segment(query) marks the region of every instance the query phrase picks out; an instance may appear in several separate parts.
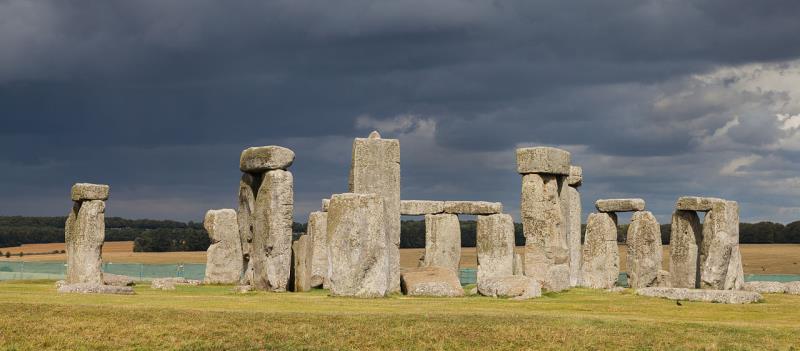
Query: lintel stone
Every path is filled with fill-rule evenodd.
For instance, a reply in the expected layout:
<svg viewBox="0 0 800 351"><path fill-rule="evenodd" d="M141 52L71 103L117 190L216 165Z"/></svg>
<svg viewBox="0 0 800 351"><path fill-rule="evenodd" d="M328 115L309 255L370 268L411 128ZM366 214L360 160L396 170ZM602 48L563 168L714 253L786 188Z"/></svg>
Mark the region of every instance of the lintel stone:
<svg viewBox="0 0 800 351"><path fill-rule="evenodd" d="M595 206L599 212L626 212L643 211L645 208L645 200L638 198L632 198L628 199L601 199L596 201Z"/></svg>
<svg viewBox="0 0 800 351"><path fill-rule="evenodd" d="M243 151L240 158L240 170L244 172L255 173L259 173L271 170L284 169L288 168L293 162L296 154L290 149L279 146L271 145L267 146L251 147Z"/></svg>
<svg viewBox="0 0 800 351"><path fill-rule="evenodd" d="M401 200L401 215L417 215L438 214L444 212L445 201L417 200Z"/></svg>
<svg viewBox="0 0 800 351"><path fill-rule="evenodd" d="M107 185L86 183L77 183L72 186L71 191L71 197L72 201L102 200L103 201L107 200L109 196L109 186Z"/></svg>
<svg viewBox="0 0 800 351"><path fill-rule="evenodd" d="M498 202L470 201L445 201L443 210L445 213L473 215L486 215L502 213L502 203Z"/></svg>
<svg viewBox="0 0 800 351"><path fill-rule="evenodd" d="M725 200L718 198L709 197L689 196L681 196L677 201L675 206L677 210L702 211L710 211L713 207L715 203L725 202Z"/></svg>
<svg viewBox="0 0 800 351"><path fill-rule="evenodd" d="M523 174L538 173L562 175L566 176L570 174L571 155L568 151L551 147L530 147L516 149L517 169L518 173Z"/></svg>

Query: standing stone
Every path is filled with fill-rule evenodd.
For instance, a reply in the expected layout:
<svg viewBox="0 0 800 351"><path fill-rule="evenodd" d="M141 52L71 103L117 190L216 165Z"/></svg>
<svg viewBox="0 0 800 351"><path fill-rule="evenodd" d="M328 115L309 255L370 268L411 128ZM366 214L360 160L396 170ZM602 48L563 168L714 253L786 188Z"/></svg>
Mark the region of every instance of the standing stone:
<svg viewBox="0 0 800 351"><path fill-rule="evenodd" d="M327 236L327 212L312 212L309 216L307 227L307 235L311 236L312 244L313 258L311 266L311 287L327 287L329 270Z"/></svg>
<svg viewBox="0 0 800 351"><path fill-rule="evenodd" d="M429 267L434 266L452 269L457 274L459 271L459 266L461 254L461 240L460 223L457 215L451 214L435 214L425 216L426 234L426 241L422 267Z"/></svg>
<svg viewBox="0 0 800 351"><path fill-rule="evenodd" d="M524 275L524 259L522 255L515 252L513 260L513 275Z"/></svg>
<svg viewBox="0 0 800 351"><path fill-rule="evenodd" d="M695 211L675 210L672 217L670 240L670 279L671 287L680 288L699 288L700 276L699 263L700 265L699 252L699 248L702 242L702 229L698 215Z"/></svg>
<svg viewBox="0 0 800 351"><path fill-rule="evenodd" d="M65 237L67 257L67 268L66 285L82 283L96 285L103 285L101 253L105 235L105 224L104 219L105 203L101 200L76 201L65 225Z"/></svg>
<svg viewBox="0 0 800 351"><path fill-rule="evenodd" d="M525 255L525 275L533 278L541 282L544 289L551 291L560 291L569 287L569 251L567 246L564 219L559 196L559 180L555 175L543 174L525 174L523 177L521 205L521 214L524 234L526 238Z"/></svg>
<svg viewBox="0 0 800 351"><path fill-rule="evenodd" d="M293 212L293 178L290 172L283 170L272 170L265 173L257 194L255 204L253 241L252 245L251 262L253 269L253 284L256 288L271 291L286 291L290 279Z"/></svg>
<svg viewBox="0 0 800 351"><path fill-rule="evenodd" d="M312 287L311 276L311 271L313 258L312 241L311 235L305 234L307 235L302 235L292 244L292 248L294 260L294 292L301 292L310 291Z"/></svg>
<svg viewBox="0 0 800 351"><path fill-rule="evenodd" d="M739 219L738 204L734 201L721 201L713 204L712 208L706 215L702 228L703 238L700 252L701 288L708 289L728 290L740 287L743 282L738 279L741 270L741 259L738 247L739 241Z"/></svg>
<svg viewBox="0 0 800 351"><path fill-rule="evenodd" d="M244 173L240 181L239 192L239 202L237 214L237 218L242 252L242 272L240 284L247 285L251 284L253 277L253 270L250 258L252 253L252 245L255 227L254 215L256 192L252 189L259 189L261 182L261 176L247 173Z"/></svg>
<svg viewBox="0 0 800 351"><path fill-rule="evenodd" d="M477 281L479 282L487 278L507 276L514 275L514 227L513 218L508 214L496 214L494 215L485 215L477 216L476 248L478 261Z"/></svg>
<svg viewBox="0 0 800 351"><path fill-rule="evenodd" d="M661 239L660 226L655 217L650 211L638 211L633 214L627 233L627 241L628 253L627 257L628 283L631 288L642 288L646 287L657 286L659 282L659 270L661 270L662 256L662 243Z"/></svg>
<svg viewBox="0 0 800 351"><path fill-rule="evenodd" d="M204 283L209 284L233 284L239 282L240 276L242 272L242 252L236 212L231 209L223 209L221 210L210 210L206 213L204 221L204 227L208 233L211 244L207 250L207 260L205 274Z"/></svg>
<svg viewBox="0 0 800 351"><path fill-rule="evenodd" d="M561 190L560 197L564 219L567 245L569 252L569 283L571 287L577 286L579 281L581 256L581 222L582 212L580 195L577 189L573 186L563 185Z"/></svg>
<svg viewBox="0 0 800 351"><path fill-rule="evenodd" d="M382 139L377 132L372 132L368 138L356 138L353 144L352 159L349 181L349 189L351 193L370 194L379 194L383 199L383 205L385 210L384 217L386 232L389 238L388 257L389 263L389 292L400 292L400 257L399 253L400 237L400 145L398 139Z"/></svg>
<svg viewBox="0 0 800 351"><path fill-rule="evenodd" d="M331 295L336 296L350 296L368 298L386 296L389 286L389 247L393 245L386 234L385 210L383 202L383 196L375 194L360 194L349 193L333 195L330 203L327 222L328 254L331 270L329 278Z"/></svg>
<svg viewBox="0 0 800 351"><path fill-rule="evenodd" d="M613 213L592 213L588 217L582 255L581 270L581 286L599 289L608 289L614 287L619 275L619 255L617 243L617 216Z"/></svg>

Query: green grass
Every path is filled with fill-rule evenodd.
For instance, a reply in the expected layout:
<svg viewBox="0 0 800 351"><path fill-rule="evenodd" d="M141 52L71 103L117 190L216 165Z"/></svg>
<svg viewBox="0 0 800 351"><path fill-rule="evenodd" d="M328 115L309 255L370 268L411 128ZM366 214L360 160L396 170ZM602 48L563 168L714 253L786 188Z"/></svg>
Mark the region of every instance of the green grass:
<svg viewBox="0 0 800 351"><path fill-rule="evenodd" d="M51 282L0 282L0 348L11 349L293 349L301 350L378 349L411 350L587 349L800 349L800 296L766 294L764 303L748 305L731 305L685 302L680 306L669 300L578 289L527 301L515 301L474 296L463 298L413 298L401 296L370 300L328 297L321 289L308 293L263 293L233 294L228 286L179 287L174 291L154 291L145 286L137 287L135 296L101 295L59 295Z"/></svg>

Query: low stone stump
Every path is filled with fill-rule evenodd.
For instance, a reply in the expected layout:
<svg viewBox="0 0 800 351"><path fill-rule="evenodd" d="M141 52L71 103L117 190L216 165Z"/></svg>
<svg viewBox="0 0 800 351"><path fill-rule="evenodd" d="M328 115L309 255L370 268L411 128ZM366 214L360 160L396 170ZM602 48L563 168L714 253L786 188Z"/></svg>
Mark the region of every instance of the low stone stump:
<svg viewBox="0 0 800 351"><path fill-rule="evenodd" d="M202 281L198 280L192 280L180 277L173 277L169 278L158 278L151 281L151 289L166 290L175 290L176 285L193 286L197 286L202 284Z"/></svg>
<svg viewBox="0 0 800 351"><path fill-rule="evenodd" d="M104 285L123 286L134 286L135 282L132 278L124 275L120 275L103 272L103 281Z"/></svg>
<svg viewBox="0 0 800 351"><path fill-rule="evenodd" d="M516 299L527 299L540 297L542 292L541 284L533 278L519 275L499 277L490 277L478 282L477 289L478 293L485 296L496 297L508 297Z"/></svg>
<svg viewBox="0 0 800 351"><path fill-rule="evenodd" d="M403 294L411 296L459 297L464 296L464 292L461 286L456 272L451 269L444 267L431 266L411 269L401 273L401 286Z"/></svg>
<svg viewBox="0 0 800 351"><path fill-rule="evenodd" d="M627 212L644 211L645 207L645 200L638 198L633 198L629 199L600 199L595 202L595 206L599 212Z"/></svg>
<svg viewBox="0 0 800 351"><path fill-rule="evenodd" d="M94 294L112 294L133 295L134 293L133 288L129 286L123 286L105 285L89 283L78 283L74 284L65 284L58 287L58 293L71 293Z"/></svg>
<svg viewBox="0 0 800 351"><path fill-rule="evenodd" d="M786 292L786 288L785 284L780 282L760 281L745 282L742 289L746 291L751 291L761 293L768 293L781 294Z"/></svg>
<svg viewBox="0 0 800 351"><path fill-rule="evenodd" d="M635 290L637 295L653 297L659 297L674 300L681 300L707 302L734 304L741 304L754 303L763 299L759 293L750 291L728 290L695 289L679 288L649 287Z"/></svg>

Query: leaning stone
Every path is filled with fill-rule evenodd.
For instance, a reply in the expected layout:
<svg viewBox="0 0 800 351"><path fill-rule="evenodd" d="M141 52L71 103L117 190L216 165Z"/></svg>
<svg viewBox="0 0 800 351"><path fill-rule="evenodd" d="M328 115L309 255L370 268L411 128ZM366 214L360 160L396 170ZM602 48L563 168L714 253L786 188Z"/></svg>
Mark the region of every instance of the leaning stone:
<svg viewBox="0 0 800 351"><path fill-rule="evenodd" d="M432 266L449 268L455 272L459 272L459 266L461 255L461 238L460 223L457 215L451 214L425 215L426 236L425 249L421 267L428 267Z"/></svg>
<svg viewBox="0 0 800 351"><path fill-rule="evenodd" d="M83 283L102 285L103 281L101 268L102 264L101 253L105 235L105 219L104 215L105 203L100 200L89 200L75 203L72 211L69 215L65 227L65 238L67 258L67 267L66 282L70 284Z"/></svg>
<svg viewBox="0 0 800 351"><path fill-rule="evenodd" d="M400 209L401 205L400 194L400 144L398 139L381 139L377 132L372 134L370 138L356 138L353 143L351 167L349 177L349 189L350 193L371 194L379 194L383 199L384 212L383 220L385 221L386 233L389 239L389 245L387 249L389 269L389 292L400 292L400 223Z"/></svg>
<svg viewBox="0 0 800 351"><path fill-rule="evenodd" d="M232 209L223 209L221 210L209 210L206 214L204 220L204 227L208 234L211 243L207 251L207 260L205 272L204 282L208 284L233 284L238 283L243 269L243 258L242 249L236 211Z"/></svg>
<svg viewBox="0 0 800 351"><path fill-rule="evenodd" d="M251 284L253 277L253 271L251 259L252 251L252 244L254 235L255 223L255 197L257 192L260 187L262 178L260 174L255 175L247 173L243 173L240 183L239 192L239 203L237 213L237 217L239 233L239 238L241 243L242 257L242 272L240 280L240 285L247 285Z"/></svg>
<svg viewBox="0 0 800 351"><path fill-rule="evenodd" d="M578 166L571 166L570 168L570 172L567 178L566 179L566 184L573 187L578 187L582 185L582 167Z"/></svg>
<svg viewBox="0 0 800 351"><path fill-rule="evenodd" d="M624 212L643 211L645 208L645 201L642 199L635 198L637 199L601 199L596 201L595 206L599 212Z"/></svg>
<svg viewBox="0 0 800 351"><path fill-rule="evenodd" d="M77 283L75 284L66 284L58 288L58 293L71 293L94 294L112 294L133 295L134 291L132 287L128 286L117 286L87 283Z"/></svg>
<svg viewBox="0 0 800 351"><path fill-rule="evenodd" d="M684 288L699 288L699 248L702 241L702 227L697 213L693 211L676 210L672 216L670 240L670 261L671 287Z"/></svg>
<svg viewBox="0 0 800 351"><path fill-rule="evenodd" d="M748 291L752 291L760 293L770 293L781 294L786 292L787 288L785 284L780 282L764 281L753 281L744 283L743 290Z"/></svg>
<svg viewBox="0 0 800 351"><path fill-rule="evenodd" d="M269 146L251 147L242 151L240 159L240 171L250 173L260 173L272 170L287 169L293 162L296 154L291 150L284 147L271 145Z"/></svg>
<svg viewBox="0 0 800 351"><path fill-rule="evenodd" d="M718 198L709 197L687 196L681 196L677 201L675 206L676 210L695 211L710 211L713 207L715 203L725 202L725 200Z"/></svg>
<svg viewBox="0 0 800 351"><path fill-rule="evenodd" d="M508 214L487 215L477 216L476 241L476 246L478 265L477 282L492 277L507 276L514 275L514 227L513 218Z"/></svg>
<svg viewBox="0 0 800 351"><path fill-rule="evenodd" d="M567 245L564 218L558 190L558 179L556 175L542 174L524 174L522 184L521 215L524 234L526 238L525 251L525 275L533 278L540 282L543 288L548 291L559 291L569 288L569 250Z"/></svg>
<svg viewBox="0 0 800 351"><path fill-rule="evenodd" d="M417 215L438 214L444 212L444 201L416 200L401 200L401 215Z"/></svg>
<svg viewBox="0 0 800 351"><path fill-rule="evenodd" d="M444 201L444 212L454 214L477 215L484 215L497 214L502 212L502 204L498 202L470 201Z"/></svg>
<svg viewBox="0 0 800 351"><path fill-rule="evenodd" d="M536 280L532 278L524 276L513 275L502 277L491 277L477 283L478 293L485 296L498 297L509 297L519 299L526 299L540 297L542 293L542 289L540 283Z"/></svg>
<svg viewBox="0 0 800 351"><path fill-rule="evenodd" d="M738 249L739 235L739 217L738 204L734 201L715 202L713 208L705 215L702 231L703 240L701 244L700 253L701 260L700 265L701 288L725 290L734 289L736 284L741 285L741 257ZM733 266L729 268L733 261Z"/></svg>
<svg viewBox="0 0 800 351"><path fill-rule="evenodd" d="M655 217L650 211L638 211L633 214L627 233L627 247L628 251L627 260L627 265L628 283L631 288L638 288L649 287L658 285L658 276L662 261L662 244L661 239L660 226Z"/></svg>
<svg viewBox="0 0 800 351"><path fill-rule="evenodd" d="M329 207L330 201L330 199L322 199L321 202L321 211L323 212L327 212Z"/></svg>
<svg viewBox="0 0 800 351"><path fill-rule="evenodd" d="M789 294L796 295L800 295L800 281L792 281L784 284L785 285L786 293Z"/></svg>
<svg viewBox="0 0 800 351"><path fill-rule="evenodd" d="M576 188L572 186L562 186L560 193L560 198L564 220L567 244L569 255L569 281L570 287L578 286L579 280L580 272L581 252L582 248L581 243L581 236L582 230L581 226L582 214L582 210L580 194Z"/></svg>
<svg viewBox="0 0 800 351"><path fill-rule="evenodd" d="M726 274L725 282L723 286L725 290L741 290L745 282L742 262L740 250L740 246L738 244L731 247L731 253Z"/></svg>
<svg viewBox="0 0 800 351"><path fill-rule="evenodd" d="M428 267L416 268L405 271L401 274L401 285L402 291L405 295L414 296L458 297L464 296L464 291L460 284L459 279L455 271L449 268L443 267L430 266Z"/></svg>
<svg viewBox="0 0 800 351"><path fill-rule="evenodd" d="M251 262L253 269L253 280L252 285L261 290L281 292L286 290L290 279L292 230L293 218L293 177L290 172L282 170L274 170L265 173L256 198L254 220L254 233L251 258Z"/></svg>
<svg viewBox="0 0 800 351"><path fill-rule="evenodd" d="M619 255L617 243L617 219L614 213L593 213L588 216L585 234L585 241L583 247L581 267L581 286L599 289L608 289L614 287L619 275Z"/></svg>
<svg viewBox="0 0 800 351"><path fill-rule="evenodd" d="M389 269L388 246L392 245L386 233L385 213L382 196L374 194L359 194L348 193L334 195L331 200L328 216L327 228L328 242L328 255L331 269L329 278L331 295L336 296L350 296L368 298L386 296L389 286Z"/></svg>
<svg viewBox="0 0 800 351"><path fill-rule="evenodd" d="M297 292L311 291L311 268L313 256L311 235L305 235L301 235L292 245L293 254L294 260L293 264L294 272L294 291Z"/></svg>
<svg viewBox="0 0 800 351"><path fill-rule="evenodd" d="M104 285L123 286L134 286L135 282L132 278L124 275L120 275L103 272L103 279Z"/></svg>
<svg viewBox="0 0 800 351"><path fill-rule="evenodd" d="M311 287L328 287L328 282L329 270L327 236L327 212L311 212L307 224L307 233L311 238L313 248L311 270Z"/></svg>
<svg viewBox="0 0 800 351"><path fill-rule="evenodd" d="M675 288L653 287L636 289L636 294L643 296L667 298L673 300L680 300L735 304L741 304L754 303L762 300L762 296L758 292L727 290L711 290L697 289Z"/></svg>
<svg viewBox="0 0 800 351"><path fill-rule="evenodd" d="M73 185L71 189L71 197L72 201L102 200L103 201L107 200L109 196L109 186L107 185L96 184L86 183L78 183Z"/></svg>
<svg viewBox="0 0 800 351"><path fill-rule="evenodd" d="M531 147L529 148L520 148L516 150L517 170L519 174L527 174L536 173L543 174L570 175L570 169L571 157L569 152L565 150L549 147Z"/></svg>

